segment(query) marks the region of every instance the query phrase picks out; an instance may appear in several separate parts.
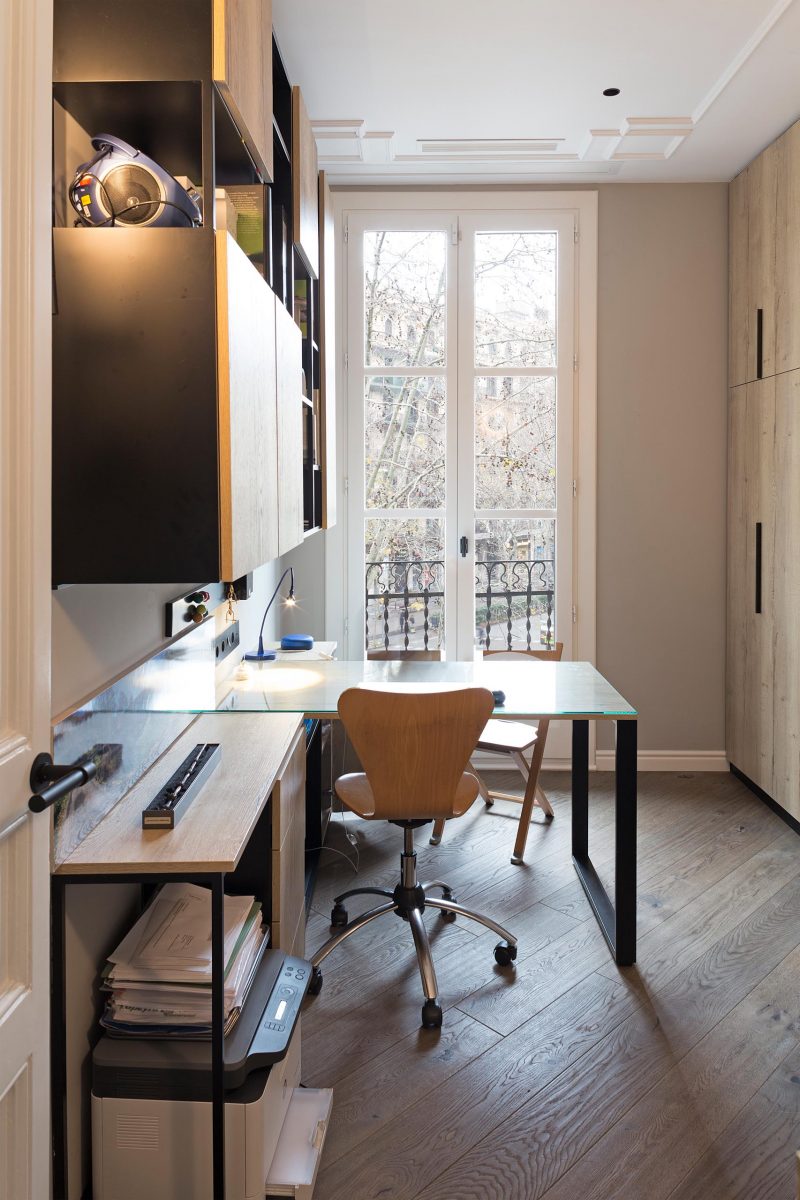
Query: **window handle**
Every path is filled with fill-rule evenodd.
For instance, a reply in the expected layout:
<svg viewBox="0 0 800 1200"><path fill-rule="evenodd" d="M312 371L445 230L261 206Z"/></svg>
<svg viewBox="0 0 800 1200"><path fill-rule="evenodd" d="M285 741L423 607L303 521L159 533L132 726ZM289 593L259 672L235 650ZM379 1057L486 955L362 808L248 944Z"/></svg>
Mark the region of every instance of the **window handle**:
<svg viewBox="0 0 800 1200"><path fill-rule="evenodd" d="M460 538L460 554L462 558L466 558L468 554L468 539L465 535Z"/></svg>

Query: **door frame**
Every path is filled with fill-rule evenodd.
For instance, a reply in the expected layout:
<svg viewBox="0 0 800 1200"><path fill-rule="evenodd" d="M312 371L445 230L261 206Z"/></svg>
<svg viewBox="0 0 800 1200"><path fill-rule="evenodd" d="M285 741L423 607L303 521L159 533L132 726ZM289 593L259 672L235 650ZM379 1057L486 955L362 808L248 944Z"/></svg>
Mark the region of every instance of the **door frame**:
<svg viewBox="0 0 800 1200"><path fill-rule="evenodd" d="M0 609L3 619L0 653L0 919L5 915L0 970L0 1193L36 1200L49 1194L51 1168L49 1025L50 993L50 812L34 815L28 808L30 770L35 754L50 750L51 522L51 333L52 311L51 213L52 193L52 0L8 0L0 12L0 107L8 136L0 142L0 166L4 180L22 181L0 213L0 416L0 481L4 496L0 509Z"/></svg>
<svg viewBox="0 0 800 1200"><path fill-rule="evenodd" d="M336 305L337 389L341 400L337 425L337 456L342 468L338 475L340 520L327 534L325 552L326 592L326 635L339 643L341 657L349 657L354 640L363 633L347 625L348 482L344 466L347 462L348 430L347 378L345 362L348 292L345 226L348 214L382 209L450 212L457 211L558 211L572 214L575 233L574 342L575 361L573 403L573 478L576 482L573 515L572 593L573 597L573 659L596 663L597 330L598 246L598 191L591 190L574 191L435 189L421 190L392 189L332 190L336 238ZM594 764L595 751L593 735L589 761ZM547 761L552 768L563 764L560 759Z"/></svg>

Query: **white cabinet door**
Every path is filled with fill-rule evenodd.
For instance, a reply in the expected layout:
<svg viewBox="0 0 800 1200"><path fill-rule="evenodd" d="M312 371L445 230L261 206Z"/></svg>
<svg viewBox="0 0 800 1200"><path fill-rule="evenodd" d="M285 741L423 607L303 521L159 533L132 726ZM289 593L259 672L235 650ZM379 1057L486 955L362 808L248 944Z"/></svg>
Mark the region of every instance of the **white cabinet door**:
<svg viewBox="0 0 800 1200"><path fill-rule="evenodd" d="M50 404L51 251L50 216L52 5L46 0L6 0L0 10L0 173L5 180L25 180L12 202L0 205L0 543L0 941L0 1197L12 1200L44 1200L50 1190L49 1027L49 891L50 815L28 812L28 776L34 755L50 748L49 678L50 662Z"/></svg>

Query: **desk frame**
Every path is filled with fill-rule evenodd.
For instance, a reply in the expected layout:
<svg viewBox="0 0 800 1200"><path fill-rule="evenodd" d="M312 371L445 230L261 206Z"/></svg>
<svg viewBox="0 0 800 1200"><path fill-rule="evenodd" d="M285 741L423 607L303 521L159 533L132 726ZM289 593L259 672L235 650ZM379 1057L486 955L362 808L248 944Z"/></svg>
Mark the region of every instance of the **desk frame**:
<svg viewBox="0 0 800 1200"><path fill-rule="evenodd" d="M574 719L572 731L572 857L579 879L617 965L630 966L636 961L636 891L637 875L636 852L637 820L637 720L631 719L616 721L615 782L615 896L613 904L598 875L589 855L588 822L589 775L589 720Z"/></svg>
<svg viewBox="0 0 800 1200"><path fill-rule="evenodd" d="M74 885L135 883L143 887L177 881L210 886L212 899L211 949L212 953L212 1034L211 1039L213 1196L218 1200L225 1196L225 1093L224 1070L224 925L223 914L225 873L189 873L172 871L128 874L115 873L81 874L55 874L51 876L52 966L51 993L51 1064L53 1177L52 1190L54 1200L65 1200L67 1193L66 1091L67 1077L66 1042L67 1037L66 1018L67 965L66 960L66 888Z"/></svg>

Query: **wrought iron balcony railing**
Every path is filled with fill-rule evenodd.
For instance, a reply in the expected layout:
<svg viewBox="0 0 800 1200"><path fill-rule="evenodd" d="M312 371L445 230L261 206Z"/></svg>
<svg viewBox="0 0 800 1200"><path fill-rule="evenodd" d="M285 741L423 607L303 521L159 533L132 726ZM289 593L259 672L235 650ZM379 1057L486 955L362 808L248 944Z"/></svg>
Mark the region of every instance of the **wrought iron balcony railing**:
<svg viewBox="0 0 800 1200"><path fill-rule="evenodd" d="M475 641L486 649L530 649L538 645L552 645L554 633L554 559L524 560L508 559L475 562ZM366 570L366 649L435 649L441 647L443 631L444 562L440 560L392 560L368 564Z"/></svg>

